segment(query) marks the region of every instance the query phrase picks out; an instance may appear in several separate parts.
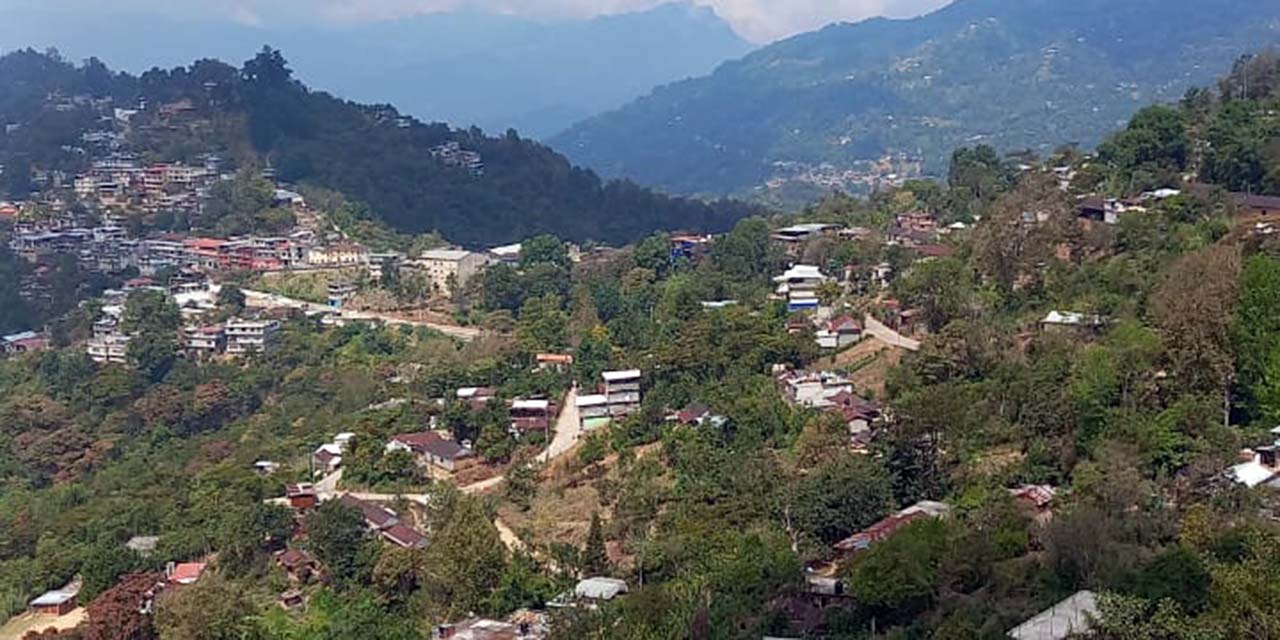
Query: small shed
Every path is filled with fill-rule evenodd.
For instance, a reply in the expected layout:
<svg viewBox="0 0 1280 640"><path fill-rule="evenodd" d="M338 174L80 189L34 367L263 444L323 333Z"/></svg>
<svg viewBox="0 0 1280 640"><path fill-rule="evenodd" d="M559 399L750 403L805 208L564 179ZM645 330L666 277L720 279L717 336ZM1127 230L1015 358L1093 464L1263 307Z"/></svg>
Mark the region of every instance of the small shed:
<svg viewBox="0 0 1280 640"><path fill-rule="evenodd" d="M39 615L62 616L76 609L78 592L71 589L60 589L46 592L30 602L29 608L31 612Z"/></svg>

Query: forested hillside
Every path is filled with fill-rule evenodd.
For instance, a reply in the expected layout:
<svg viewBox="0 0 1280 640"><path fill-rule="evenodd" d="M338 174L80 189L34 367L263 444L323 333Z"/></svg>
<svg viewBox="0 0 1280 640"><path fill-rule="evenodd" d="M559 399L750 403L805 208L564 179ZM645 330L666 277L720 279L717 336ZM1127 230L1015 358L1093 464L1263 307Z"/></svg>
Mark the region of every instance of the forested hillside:
<svg viewBox="0 0 1280 640"><path fill-rule="evenodd" d="M551 140L573 160L609 176L626 176L680 193L745 193L772 180L772 191L791 187L867 189L881 182L917 172L939 177L953 147L982 143L1006 151L1030 148L1043 153L1068 142L1091 147L1138 109L1150 103L1178 100L1188 87L1208 82L1239 55L1280 41L1280 5L1266 0L1224 0L1210 3L1193 0L960 0L932 14L912 20L877 20L833 26L768 46L703 78L669 85L615 112L598 116Z"/></svg>
<svg viewBox="0 0 1280 640"><path fill-rule="evenodd" d="M138 77L113 73L96 60L78 68L56 58L26 50L0 58L0 120L15 125L0 142L5 181L25 181L31 167L74 169L88 160L75 150L83 134L94 130L95 118L70 99L112 98L118 107L129 108L139 103L191 105L169 120L146 123L146 131L131 137L125 150L140 152L155 160L192 160L213 150L238 165L271 166L284 181L328 187L368 205L379 219L404 232L438 231L452 241L469 245L497 245L548 232L579 241L627 242L658 229L724 230L752 209L734 202L707 203L663 196L626 181L602 182L593 172L577 168L555 152L512 131L501 137L488 137L478 130L455 130L444 124L422 124L387 106L358 105L312 90L293 78L280 52L266 51L240 68L204 59L187 68L153 70ZM459 151L478 153L479 166L452 162L437 151L447 143L457 143ZM50 109L49 96L67 96L67 108ZM10 182L8 191L15 199L24 196L21 185Z"/></svg>

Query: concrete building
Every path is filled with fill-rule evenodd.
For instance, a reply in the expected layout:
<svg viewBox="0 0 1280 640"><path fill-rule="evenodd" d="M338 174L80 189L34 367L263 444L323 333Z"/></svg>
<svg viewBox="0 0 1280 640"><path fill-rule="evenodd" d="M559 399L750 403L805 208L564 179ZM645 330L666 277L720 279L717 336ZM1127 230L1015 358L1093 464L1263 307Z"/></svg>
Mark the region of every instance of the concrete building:
<svg viewBox="0 0 1280 640"><path fill-rule="evenodd" d="M227 321L226 326L227 353L236 355L257 352L264 352L270 349L274 343L281 326L280 322L273 320L247 320L234 318Z"/></svg>
<svg viewBox="0 0 1280 640"><path fill-rule="evenodd" d="M484 255L463 250L430 250L423 253L415 264L427 275L436 291L444 295L453 295L456 290L460 290L487 265L488 260Z"/></svg>
<svg viewBox="0 0 1280 640"><path fill-rule="evenodd" d="M311 266L320 267L335 267L362 266L368 264L370 252L367 248L359 244L343 242L326 247L311 248L307 256L307 261Z"/></svg>
<svg viewBox="0 0 1280 640"><path fill-rule="evenodd" d="M226 345L226 329L222 326L192 326L184 328L185 350L188 356L198 359L210 358L224 352Z"/></svg>
<svg viewBox="0 0 1280 640"><path fill-rule="evenodd" d="M588 431L604 427L611 423L607 396L600 394L579 395L576 400L576 406L578 410L580 422L583 430Z"/></svg>
<svg viewBox="0 0 1280 640"><path fill-rule="evenodd" d="M328 306L334 309L342 309L347 301L354 297L357 291L356 285L350 282L332 282L328 284L327 291L328 298L327 300Z"/></svg>
<svg viewBox="0 0 1280 640"><path fill-rule="evenodd" d="M641 370L626 370L624 371L609 371L602 373L604 394L607 399L609 415L616 418L629 416L639 411L641 404Z"/></svg>
<svg viewBox="0 0 1280 640"><path fill-rule="evenodd" d="M127 362L128 346L131 339L127 336L117 334L91 338L86 345L86 352L93 361L102 364L123 364Z"/></svg>

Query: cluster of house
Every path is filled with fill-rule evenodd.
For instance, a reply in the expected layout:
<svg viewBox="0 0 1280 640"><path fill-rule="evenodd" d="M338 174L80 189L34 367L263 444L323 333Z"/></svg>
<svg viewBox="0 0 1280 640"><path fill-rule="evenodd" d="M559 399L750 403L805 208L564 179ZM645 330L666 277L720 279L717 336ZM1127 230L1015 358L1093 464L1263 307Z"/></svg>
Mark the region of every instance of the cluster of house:
<svg viewBox="0 0 1280 640"><path fill-rule="evenodd" d="M1187 193L1202 195L1210 194L1215 188L1211 185L1191 183L1181 188L1163 188L1144 192L1134 197L1124 198L1105 197L1097 194L1081 196L1078 203L1077 212L1079 218L1089 223L1103 223L1111 225L1118 223L1120 216L1127 213L1145 213L1155 203ZM1228 192L1227 197L1238 212L1247 215L1270 217L1280 214L1280 197L1237 192Z"/></svg>
<svg viewBox="0 0 1280 640"><path fill-rule="evenodd" d="M551 631L550 620L545 612L522 610L502 621L483 618L472 618L457 622L436 626L432 633L432 640L543 640L549 636ZM578 582L572 591L561 595L546 604L550 608L574 608L595 609L628 593L627 582L618 579L603 577L589 577Z"/></svg>
<svg viewBox="0 0 1280 640"><path fill-rule="evenodd" d="M106 217L102 225L84 226L73 216L64 216L35 222L25 221L17 225L8 245L13 251L34 264L46 257L59 254L75 254L81 266L88 270L111 274L133 269L145 275L153 275L164 269L196 268L205 271L272 271L311 267L313 257L324 264L328 249L317 245L310 231L300 230L286 237L249 236L230 238L191 237L179 234L165 234L147 238L132 238L118 217Z"/></svg>
<svg viewBox="0 0 1280 640"><path fill-rule="evenodd" d="M823 372L785 371L776 376L776 380L786 400L796 406L830 412L839 415L848 426L852 447L856 450L865 451L870 442L874 429L884 416L879 404L856 395L852 381L838 373Z"/></svg>
<svg viewBox="0 0 1280 640"><path fill-rule="evenodd" d="M180 346L186 355L194 359L207 359L222 355L237 356L271 351L282 325L277 319L262 319L230 318L220 325L192 325L183 327ZM108 316L96 322L93 327L93 335L85 344L85 352L92 360L101 364L123 364L127 362L128 350L132 337L121 329L119 319Z"/></svg>
<svg viewBox="0 0 1280 640"><path fill-rule="evenodd" d="M481 154L475 151L463 149L457 141L451 141L428 149L430 155L447 166L464 169L476 175L482 175L484 171L484 163Z"/></svg>
<svg viewBox="0 0 1280 640"><path fill-rule="evenodd" d="M923 160L904 153L895 153L872 159L866 159L834 164L825 162L813 164L791 160L776 161L772 164L773 176L766 181L767 188L775 191L784 189L793 184L809 188L817 187L822 192L870 193L901 186L911 179L922 175ZM849 144L854 139L848 135L838 139L840 144Z"/></svg>
<svg viewBox="0 0 1280 640"><path fill-rule="evenodd" d="M940 243L943 237L951 233L967 229L968 225L959 222L943 227L932 214L918 211L897 215L885 232L883 240L886 246L901 246L914 250L924 258L943 257L952 254L952 247ZM787 256L794 259L802 257L806 245L812 240L823 237L848 241L865 240L875 233L870 229L862 227L847 227L826 223L804 223L778 229L772 233L772 240L782 246Z"/></svg>
<svg viewBox="0 0 1280 640"><path fill-rule="evenodd" d="M154 611L153 605L155 597L163 590L181 588L196 584L206 572L208 566L205 561L179 563L171 562L166 563L163 576L146 577L149 574L141 574L147 581L144 592L138 595L143 599L138 604L138 612L149 615ZM61 588L48 591L29 602L28 609L31 614L39 616L56 617L64 616L77 609L82 584L78 579ZM147 557L155 551L159 538L152 536L139 536L131 539L124 545L126 549L142 557Z"/></svg>
<svg viewBox="0 0 1280 640"><path fill-rule="evenodd" d="M205 359L225 354L234 356L271 351L282 327L279 320L268 318L229 318L221 324L206 325L199 322L200 316L215 308L218 287L197 273L188 277L176 276L167 287L157 285L149 278L137 278L126 282L123 289L105 291L102 295L102 315L92 326L92 336L85 344L85 352L94 361L100 363L127 363L128 348L132 336L123 329L122 320L128 296L131 292L142 289L158 291L170 296L179 308L186 323L178 337L180 346L185 355L194 359Z"/></svg>
<svg viewBox="0 0 1280 640"><path fill-rule="evenodd" d="M215 156L207 156L204 166L194 166L181 163L157 163L144 166L135 155L116 152L94 161L89 171L74 178L73 188L78 200L102 211L115 211L132 210L150 213L168 211L194 213L198 211L210 187L219 180L231 177L218 172L220 160Z"/></svg>
<svg viewBox="0 0 1280 640"><path fill-rule="evenodd" d="M850 316L838 314L822 303L819 293L824 286L835 282L843 292L855 289L868 293L888 287L894 268L889 264L847 266L840 278L830 276L817 265L796 263L774 278L774 299L786 302L788 311L795 315L788 325L789 332L796 333L814 329L816 343L823 349L838 350L857 343L863 336L864 327L860 321ZM883 236L885 246L899 246L912 250L920 262L951 256L955 250L951 246L940 242L949 234L967 229L967 225L958 223L942 227L933 215L922 212L912 212L896 216ZM872 230L860 227L844 227L823 223L805 223L782 228L773 232L772 241L781 245L789 257L799 259L810 241L823 237L847 241L864 240L875 234ZM906 329L913 332L918 328L911 316L920 314L916 309L898 309L896 301L887 300L882 302L884 319L891 329ZM723 303L703 303L711 309Z"/></svg>
<svg viewBox="0 0 1280 640"><path fill-rule="evenodd" d="M398 515L395 511L361 498L348 492L337 498L341 503L359 512L368 530L382 538L387 542L406 549L423 549L427 543L427 538ZM290 507L303 516L319 504L321 497L314 485L307 483L285 485L286 499ZM295 551L281 556L278 560L293 576L304 570L309 574L315 571L314 565L304 553Z"/></svg>
<svg viewBox="0 0 1280 640"><path fill-rule="evenodd" d="M639 412L642 404L642 371L634 370L604 371L595 393L578 395L576 402L581 427L585 432L598 429Z"/></svg>
<svg viewBox="0 0 1280 640"><path fill-rule="evenodd" d="M506 402L511 421L509 427L510 433L518 438L528 434L537 432L546 433L552 429L559 413L559 405L554 401L543 396L528 396L510 399ZM462 387L455 391L456 400L467 404L476 410L480 410L490 403L497 400L497 390L490 387ZM567 356L556 356L552 354L542 354L540 358L539 367L560 366L567 361L559 359L566 358L568 363L573 360ZM555 359L550 365L545 360Z"/></svg>
<svg viewBox="0 0 1280 640"><path fill-rule="evenodd" d="M815 342L820 348L830 350L840 350L858 343L864 337L864 327L861 321L847 314L831 317L829 310L821 309L814 314L796 315L787 321L787 332L794 335L813 329Z"/></svg>

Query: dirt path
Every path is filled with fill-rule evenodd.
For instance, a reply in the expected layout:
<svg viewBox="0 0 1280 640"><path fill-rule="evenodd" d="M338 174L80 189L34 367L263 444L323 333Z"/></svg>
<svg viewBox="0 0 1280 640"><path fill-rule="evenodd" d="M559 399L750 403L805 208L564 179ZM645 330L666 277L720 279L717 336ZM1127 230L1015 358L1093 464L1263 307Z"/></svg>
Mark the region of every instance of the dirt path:
<svg viewBox="0 0 1280 640"><path fill-rule="evenodd" d="M867 333L877 339L891 346L901 348L910 351L918 351L921 347L921 343L916 340L905 337L890 328L869 315L866 315L864 322Z"/></svg>
<svg viewBox="0 0 1280 640"><path fill-rule="evenodd" d="M499 518L495 518L494 524L498 531L501 539L504 545L513 552L519 552L527 550L527 545L518 537L514 531Z"/></svg>
<svg viewBox="0 0 1280 640"><path fill-rule="evenodd" d="M344 310L341 317L351 320L375 320L390 325L401 325L427 328L464 341L474 340L481 335L481 330L473 327L464 327L448 324L410 319L393 314ZM291 298L271 293L242 289L249 307L284 307L312 311L334 311L329 306Z"/></svg>

